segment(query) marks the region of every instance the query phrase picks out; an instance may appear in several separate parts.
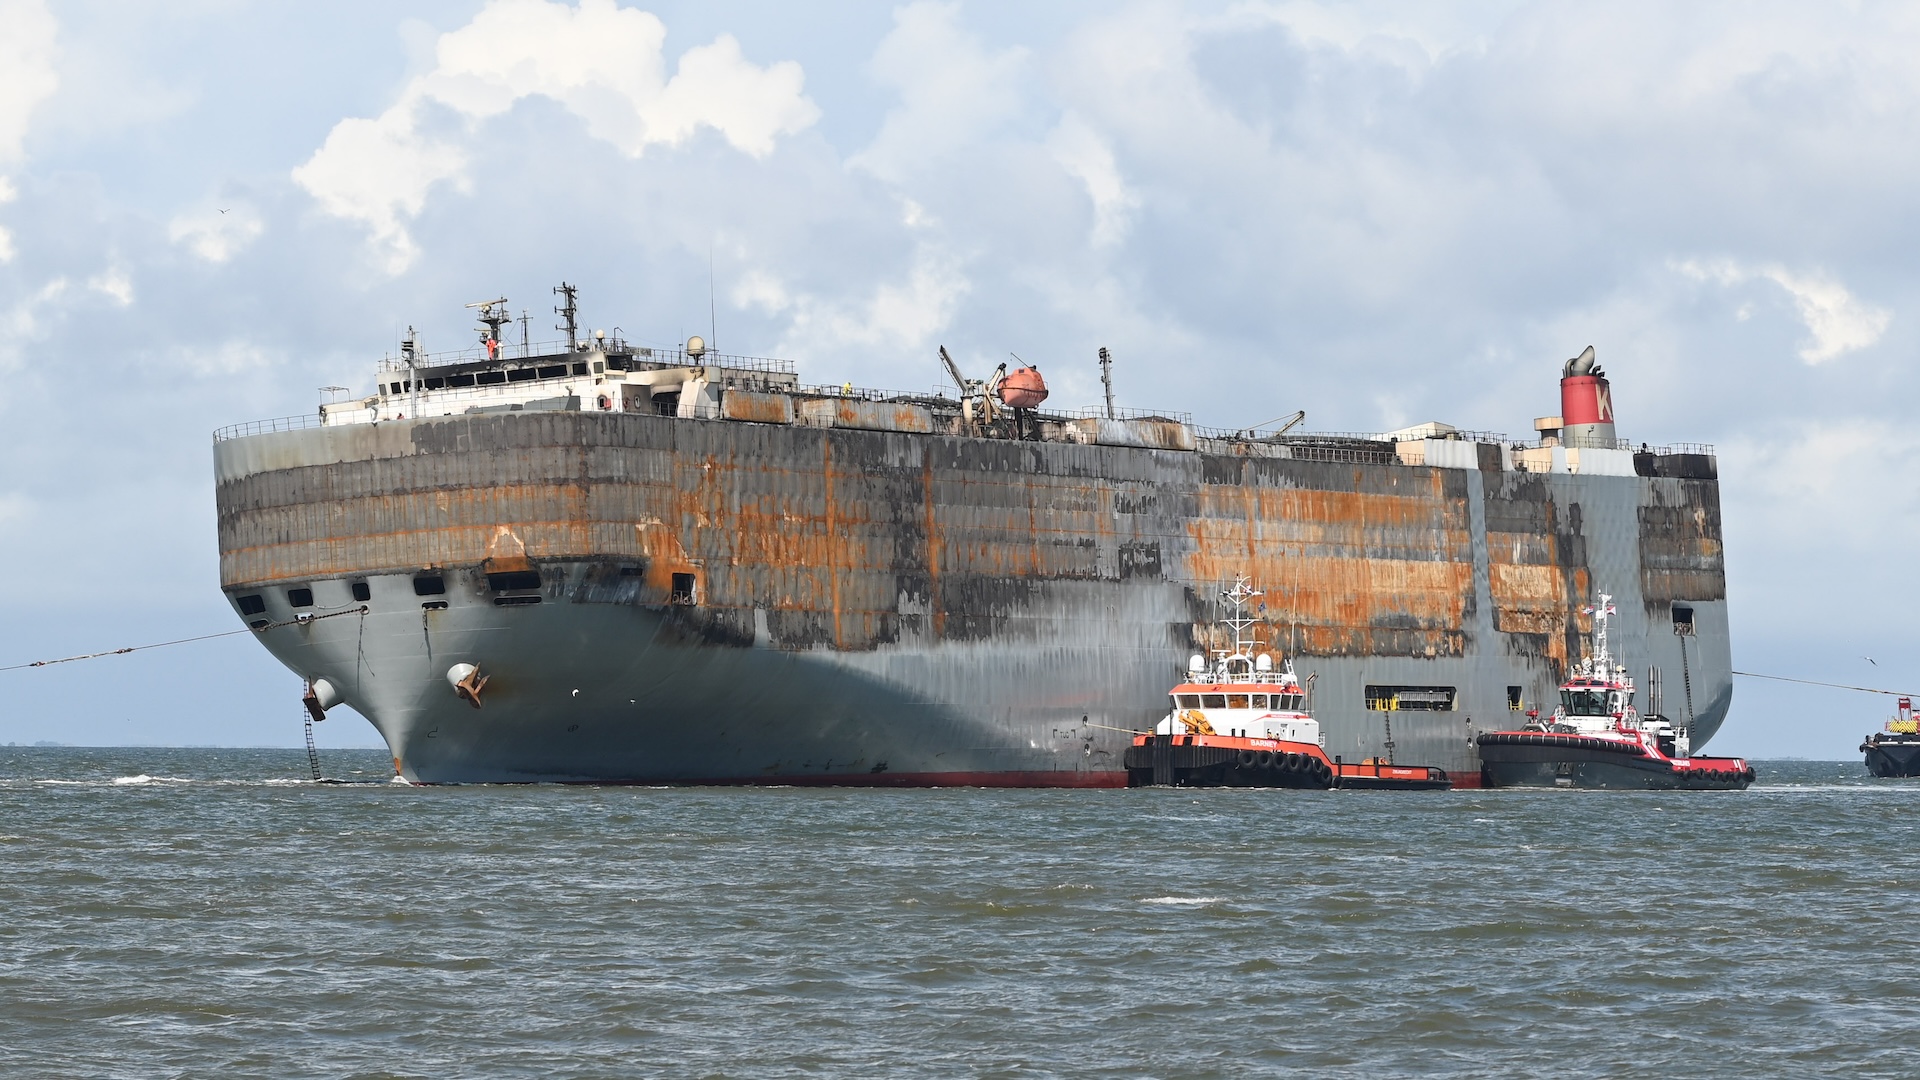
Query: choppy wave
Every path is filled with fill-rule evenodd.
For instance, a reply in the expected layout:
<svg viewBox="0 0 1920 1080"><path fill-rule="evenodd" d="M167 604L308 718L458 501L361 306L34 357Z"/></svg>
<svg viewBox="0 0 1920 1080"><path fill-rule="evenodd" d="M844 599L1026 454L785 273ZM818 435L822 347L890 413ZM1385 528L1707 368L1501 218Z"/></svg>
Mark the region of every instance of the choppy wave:
<svg viewBox="0 0 1920 1080"><path fill-rule="evenodd" d="M313 784L303 752L193 752L140 749L12 755L0 784L7 947L0 961L0 1045L30 1050L34 1072L49 1075L829 1075L877 1071L914 1075L1453 1075L1910 1075L1911 1055L1897 1035L1920 1019L1920 950L1897 931L1920 879L1902 858L1911 786L1847 782L1834 765L1777 766L1748 794L1459 792L1441 799L1327 798L1301 792L1057 792L388 786L385 755L322 754L328 776L357 776L359 785Z"/></svg>

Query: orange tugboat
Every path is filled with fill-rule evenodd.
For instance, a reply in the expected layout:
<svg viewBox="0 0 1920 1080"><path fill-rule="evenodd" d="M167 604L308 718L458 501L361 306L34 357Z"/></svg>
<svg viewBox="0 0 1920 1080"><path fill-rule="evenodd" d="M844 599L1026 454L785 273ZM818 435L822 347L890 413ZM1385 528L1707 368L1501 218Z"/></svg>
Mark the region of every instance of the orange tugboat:
<svg viewBox="0 0 1920 1080"><path fill-rule="evenodd" d="M1349 788L1414 790L1450 787L1445 771L1427 766L1404 766L1373 759L1356 765L1331 761L1324 751L1319 724L1306 709L1306 691L1286 658L1276 668L1273 654L1262 650L1246 633L1254 620L1245 612L1246 601L1260 595L1243 576L1222 596L1234 606L1225 622L1234 632L1233 648L1216 651L1211 663L1197 653L1189 662L1188 679L1170 690L1170 712L1151 733L1136 734L1124 757L1130 786Z"/></svg>

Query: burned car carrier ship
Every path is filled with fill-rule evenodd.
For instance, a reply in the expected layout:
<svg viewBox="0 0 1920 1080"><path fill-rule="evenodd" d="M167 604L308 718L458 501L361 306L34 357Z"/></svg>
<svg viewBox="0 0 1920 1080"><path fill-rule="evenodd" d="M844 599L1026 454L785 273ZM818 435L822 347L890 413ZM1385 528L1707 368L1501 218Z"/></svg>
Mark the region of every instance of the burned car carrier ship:
<svg viewBox="0 0 1920 1080"><path fill-rule="evenodd" d="M565 340L543 348L504 341L505 301L480 305L481 346L457 357L425 357L410 344L380 365L373 395L321 406L318 415L225 428L214 439L222 590L272 654L306 681L315 713L343 702L375 725L409 781L1124 786L1128 732L1149 730L1165 710L1165 688L1190 653L1213 650L1219 592L1243 573L1265 594L1254 633L1300 672L1329 757L1421 761L1469 784L1480 775L1475 737L1552 703L1588 628L1582 605L1600 587L1617 597L1614 648L1700 748L1725 720L1732 694L1716 463L1709 448L1639 446L1615 439L1609 386L1590 349L1562 369L1560 410L1525 443L1436 423L1378 436L1211 430L1176 414L1049 411L1035 370L969 380L949 361L958 393L908 395L801 382L788 362L717 355L696 337L680 349L645 349L577 328L573 289L562 287Z"/></svg>

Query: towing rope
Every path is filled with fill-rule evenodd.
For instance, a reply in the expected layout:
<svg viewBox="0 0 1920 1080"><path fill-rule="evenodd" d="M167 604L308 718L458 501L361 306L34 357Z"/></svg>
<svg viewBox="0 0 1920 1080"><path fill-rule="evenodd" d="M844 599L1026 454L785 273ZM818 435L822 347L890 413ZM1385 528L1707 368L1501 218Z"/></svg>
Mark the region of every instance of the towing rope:
<svg viewBox="0 0 1920 1080"><path fill-rule="evenodd" d="M1834 688L1891 696L1901 696L1912 697L1920 695L1913 692L1895 691L1802 679L1733 671L1732 674L1740 676Z"/></svg>
<svg viewBox="0 0 1920 1080"><path fill-rule="evenodd" d="M296 617L292 619L260 626L149 644L1 667L0 672L20 670L135 652L250 633L264 633L269 630L294 625L304 625L312 622L343 615L368 613L369 608L364 605L323 614Z"/></svg>

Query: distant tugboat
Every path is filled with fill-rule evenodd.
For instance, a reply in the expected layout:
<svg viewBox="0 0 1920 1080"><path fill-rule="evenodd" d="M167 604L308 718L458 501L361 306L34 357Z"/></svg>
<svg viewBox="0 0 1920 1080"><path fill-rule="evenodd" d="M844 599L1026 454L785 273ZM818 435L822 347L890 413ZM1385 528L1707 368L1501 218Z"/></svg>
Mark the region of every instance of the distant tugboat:
<svg viewBox="0 0 1920 1080"><path fill-rule="evenodd" d="M1414 790L1450 787L1448 775L1438 767L1394 765L1374 759L1362 764L1337 763L1325 755L1319 724L1304 708L1305 691L1287 659L1275 671L1272 654L1259 651L1246 632L1254 620L1245 612L1246 601L1261 594L1242 576L1223 596L1234 608L1224 621L1234 634L1233 648L1217 651L1211 664L1201 655L1191 657L1187 680L1170 691L1171 710L1152 733L1137 734L1124 757L1129 786L1268 787L1325 789L1333 787Z"/></svg>
<svg viewBox="0 0 1920 1080"><path fill-rule="evenodd" d="M1594 617L1594 653L1581 661L1560 689L1562 703L1546 723L1535 718L1520 730L1484 733L1478 739L1486 783L1493 787L1525 786L1630 789L1745 789L1756 774L1744 759L1690 756L1690 733L1659 716L1642 716L1633 705L1634 686L1624 667L1614 664L1607 647L1607 621L1615 612L1610 595L1602 593L1597 605L1583 610Z"/></svg>
<svg viewBox="0 0 1920 1080"><path fill-rule="evenodd" d="M1884 731L1870 734L1858 748L1865 756L1866 767L1873 776L1887 778L1920 776L1920 721L1913 713L1911 698L1903 696L1898 699L1898 716L1886 722Z"/></svg>

